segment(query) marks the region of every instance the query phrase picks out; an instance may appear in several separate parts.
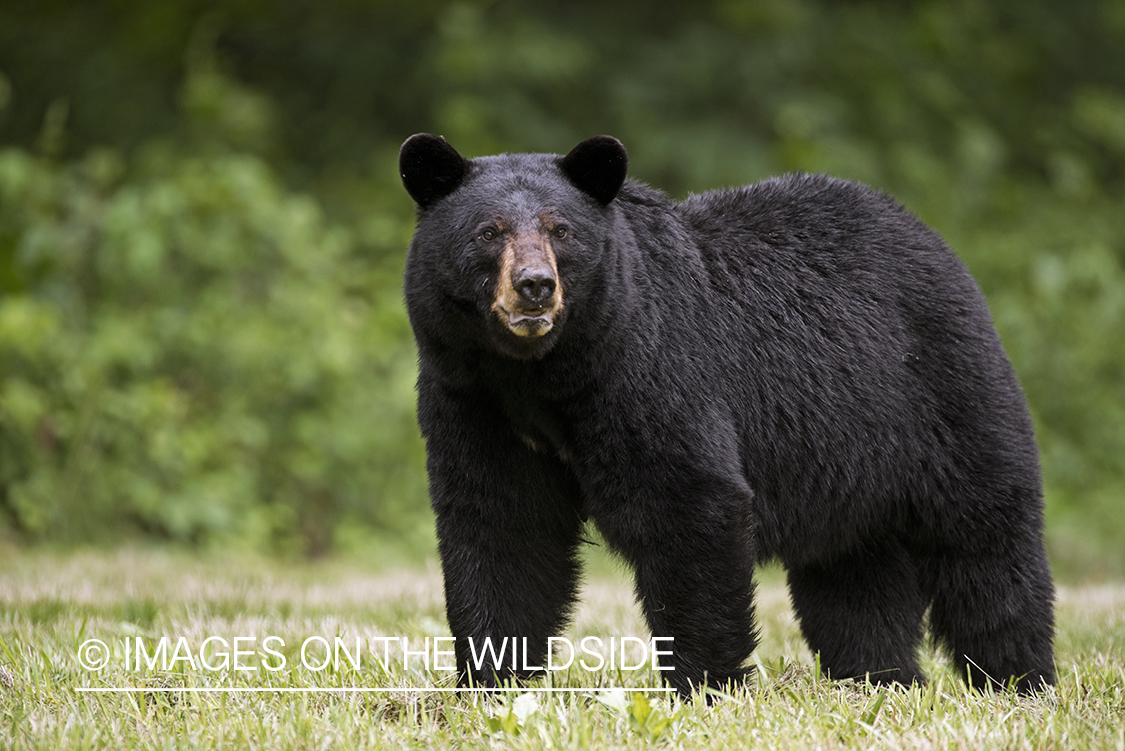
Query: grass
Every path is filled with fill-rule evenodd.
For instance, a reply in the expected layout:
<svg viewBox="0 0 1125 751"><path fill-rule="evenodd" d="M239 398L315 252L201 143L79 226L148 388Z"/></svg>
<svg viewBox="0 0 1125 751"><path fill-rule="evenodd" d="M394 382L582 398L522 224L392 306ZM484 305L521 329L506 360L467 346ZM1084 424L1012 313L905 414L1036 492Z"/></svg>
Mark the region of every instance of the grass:
<svg viewBox="0 0 1125 751"><path fill-rule="evenodd" d="M314 667L322 657L319 639L381 644L379 637L409 638L409 649L422 650L426 638L447 635L437 568L375 573L351 563L288 564L250 559L203 559L150 551L57 554L0 550L0 749L119 749L604 748L678 747L689 748L978 748L1125 749L1125 587L1117 585L1063 587L1059 595L1058 686L1035 698L969 691L939 656L928 650L923 664L932 680L923 687L882 690L858 683L825 681L801 640L778 571L766 571L758 588L762 643L754 656L759 672L746 688L711 703L682 704L667 694L611 688L660 686L654 671L557 671L546 683L582 691L566 693L519 691L495 697L438 692L451 678L411 657L403 670L398 641L384 670L380 649L360 653L358 671L345 659L318 672L300 665L300 645L313 636L307 656ZM596 562L569 637L647 635L624 577L603 562ZM199 663L199 646L210 636L233 642L235 636L255 639L241 644L240 666L257 670L211 670ZM141 640L148 654L162 636L169 636L167 659L181 636L185 646L168 669L126 666L123 646ZM93 638L114 650L100 672L84 668L79 660L80 647ZM89 693L80 689L126 686L143 689L134 693ZM397 689L378 693L320 691L353 686ZM276 655L257 655L267 635L283 641L269 643ZM177 690L184 688L224 689L213 694ZM216 665L220 650L204 655Z"/></svg>

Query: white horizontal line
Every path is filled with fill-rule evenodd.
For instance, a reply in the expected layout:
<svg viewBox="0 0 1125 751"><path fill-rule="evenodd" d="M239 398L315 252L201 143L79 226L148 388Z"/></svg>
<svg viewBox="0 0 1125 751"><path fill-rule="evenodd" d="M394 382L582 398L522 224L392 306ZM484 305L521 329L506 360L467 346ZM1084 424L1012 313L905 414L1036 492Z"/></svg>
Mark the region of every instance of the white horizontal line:
<svg viewBox="0 0 1125 751"><path fill-rule="evenodd" d="M675 688L623 687L581 688L554 688L538 687L516 688L450 688L428 687L397 687L377 688L355 687L307 687L295 688L247 687L243 688L231 687L78 687L75 691L85 693L243 693L377 693L400 692L480 693L503 692L578 692L593 693L617 690L639 692L674 692Z"/></svg>

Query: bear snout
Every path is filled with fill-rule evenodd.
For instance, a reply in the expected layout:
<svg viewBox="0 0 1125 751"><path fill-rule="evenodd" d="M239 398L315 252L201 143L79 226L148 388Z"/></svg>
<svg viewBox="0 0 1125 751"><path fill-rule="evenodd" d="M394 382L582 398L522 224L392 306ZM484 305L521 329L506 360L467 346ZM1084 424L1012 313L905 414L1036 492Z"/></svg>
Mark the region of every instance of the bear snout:
<svg viewBox="0 0 1125 751"><path fill-rule="evenodd" d="M553 295L557 285L552 269L544 266L529 267L520 268L512 284L520 299L523 308L527 309L531 308L538 309L546 307Z"/></svg>
<svg viewBox="0 0 1125 751"><path fill-rule="evenodd" d="M550 332L554 326L556 316L563 306L561 281L558 275L556 258L549 241L517 234L507 243L501 256L498 280L492 310L510 333L523 338L538 338Z"/></svg>

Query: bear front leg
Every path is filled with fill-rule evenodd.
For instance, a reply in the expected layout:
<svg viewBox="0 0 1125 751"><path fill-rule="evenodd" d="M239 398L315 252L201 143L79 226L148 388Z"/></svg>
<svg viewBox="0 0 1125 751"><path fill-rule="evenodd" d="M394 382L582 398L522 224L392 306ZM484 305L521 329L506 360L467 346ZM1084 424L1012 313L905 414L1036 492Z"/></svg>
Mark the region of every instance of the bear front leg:
<svg viewBox="0 0 1125 751"><path fill-rule="evenodd" d="M559 633L568 621L577 592L580 566L576 552L582 525L576 482L558 459L532 450L518 437L495 406L479 395L467 400L420 387L420 419L426 439L431 498L436 517L448 621L453 637L461 685L493 687L513 678L527 678L546 666L548 637Z"/></svg>
<svg viewBox="0 0 1125 751"><path fill-rule="evenodd" d="M461 685L495 686L510 679L531 677L546 667L548 636L556 635L566 626L576 594L579 570L576 550L581 521L576 513L564 519L530 509L518 510L511 506L496 519L491 511L466 503L459 507L451 507L438 514L437 523L448 621L453 635Z"/></svg>
<svg viewBox="0 0 1125 751"><path fill-rule="evenodd" d="M635 571L637 595L653 637L672 637L670 657L661 661L662 676L685 699L705 687L720 689L740 683L751 670L744 665L757 643L753 620L753 577L754 555L750 510L751 491L736 480L679 477L676 482L649 487L618 503L616 509L594 518L607 541L632 564Z"/></svg>

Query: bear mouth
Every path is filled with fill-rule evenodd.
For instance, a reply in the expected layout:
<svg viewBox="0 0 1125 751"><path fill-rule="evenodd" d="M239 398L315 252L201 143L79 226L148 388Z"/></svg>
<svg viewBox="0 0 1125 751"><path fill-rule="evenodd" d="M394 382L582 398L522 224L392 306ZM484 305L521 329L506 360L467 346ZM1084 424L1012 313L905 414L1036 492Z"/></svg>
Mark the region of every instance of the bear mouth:
<svg viewBox="0 0 1125 751"><path fill-rule="evenodd" d="M497 311L501 319L508 329L518 336L525 337L538 337L547 334L553 326L553 308L533 308L517 309L510 311L501 307Z"/></svg>

